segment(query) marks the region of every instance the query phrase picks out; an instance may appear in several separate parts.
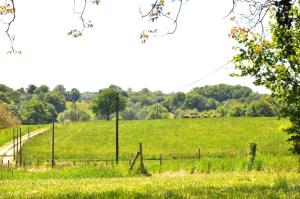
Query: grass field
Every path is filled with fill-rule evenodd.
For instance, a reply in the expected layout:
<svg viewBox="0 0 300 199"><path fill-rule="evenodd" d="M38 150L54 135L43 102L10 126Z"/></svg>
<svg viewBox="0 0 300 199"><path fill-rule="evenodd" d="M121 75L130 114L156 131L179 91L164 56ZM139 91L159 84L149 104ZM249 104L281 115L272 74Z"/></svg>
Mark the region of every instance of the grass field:
<svg viewBox="0 0 300 199"><path fill-rule="evenodd" d="M278 120L274 118L212 118L210 119L154 120L148 121L120 121L120 158L128 163L132 159L132 155L138 151L138 143L143 143L144 157L147 161L147 167L153 171L156 171L159 155L163 155L164 162L163 166L164 170L177 170L183 168L188 168L188 170L194 167L200 170L213 171L219 170L222 171L245 170L248 158L248 144L250 140L255 140L258 146L256 166L257 170L284 170L289 171L297 167L297 159L288 150L289 146L286 141L287 137L280 129L289 125L288 120ZM114 160L115 154L115 129L113 121L92 121L90 122L81 122L57 127L55 138L55 157L57 161L74 161ZM51 156L51 140L50 131L32 140L24 146L23 153L25 160L34 162L35 161L43 162L49 160ZM198 151L199 147L201 150L201 162L197 161Z"/></svg>
<svg viewBox="0 0 300 199"><path fill-rule="evenodd" d="M21 168L12 168L0 167L0 198L300 198L300 175L297 170L298 166L297 158L288 151L289 146L286 141L287 136L280 130L289 125L288 120L278 120L274 118L212 118L208 119L157 120L139 121L120 121L120 150L121 160L118 166L114 163L115 147L115 126L114 121L98 121L71 123L66 125L56 124L55 137L55 149L56 167L52 168L47 164L40 163L51 158L51 137L50 132L39 135L23 146L23 156L26 161L32 161L32 165ZM146 168L150 176L140 176L138 172L138 162L133 171L129 171L129 162L132 158L132 154L137 152L139 142L142 142ZM251 140L257 142L257 155L252 172L248 168L248 145ZM158 158L162 153L163 161L161 166ZM198 158L198 148L201 148L201 159Z"/></svg>
<svg viewBox="0 0 300 199"><path fill-rule="evenodd" d="M299 198L300 188L300 178L299 174L291 173L270 173L254 172L242 173L238 172L226 173L200 174L191 175L184 172L178 172L174 173L165 173L159 174L149 177L102 178L83 178L61 179L48 179L4 180L0 181L0 198Z"/></svg>
<svg viewBox="0 0 300 199"><path fill-rule="evenodd" d="M13 140L13 129L11 128L7 128L3 129L0 129L0 147L4 144L12 140ZM42 128L48 126L46 125L30 125L29 127L29 131L31 132L37 129ZM28 132L28 125L23 125L19 127L19 128L21 127L22 129L22 134L24 134Z"/></svg>

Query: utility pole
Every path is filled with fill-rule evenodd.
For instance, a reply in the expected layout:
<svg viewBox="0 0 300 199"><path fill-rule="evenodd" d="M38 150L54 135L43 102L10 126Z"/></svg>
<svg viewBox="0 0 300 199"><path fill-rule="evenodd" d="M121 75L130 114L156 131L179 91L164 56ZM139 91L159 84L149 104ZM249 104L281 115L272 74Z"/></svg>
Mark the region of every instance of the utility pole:
<svg viewBox="0 0 300 199"><path fill-rule="evenodd" d="M118 164L119 158L119 94L117 91L116 102L116 164Z"/></svg>
<svg viewBox="0 0 300 199"><path fill-rule="evenodd" d="M53 118L52 125L52 157L51 162L52 168L53 168L55 164L54 155L54 120Z"/></svg>

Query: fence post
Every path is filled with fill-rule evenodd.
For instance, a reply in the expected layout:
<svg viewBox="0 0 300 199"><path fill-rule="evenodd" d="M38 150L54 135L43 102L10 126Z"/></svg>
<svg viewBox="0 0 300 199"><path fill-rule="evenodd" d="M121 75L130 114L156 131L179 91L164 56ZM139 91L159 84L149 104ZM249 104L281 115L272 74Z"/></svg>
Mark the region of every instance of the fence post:
<svg viewBox="0 0 300 199"><path fill-rule="evenodd" d="M200 161L201 158L201 152L199 147L198 152L198 157Z"/></svg>
<svg viewBox="0 0 300 199"><path fill-rule="evenodd" d="M163 161L163 157L161 153L160 158L160 166L162 166Z"/></svg>
<svg viewBox="0 0 300 199"><path fill-rule="evenodd" d="M19 131L17 126L16 130L17 134L17 138L16 149L16 159L18 160L18 156L19 146ZM17 165L18 161L17 161L16 162L16 167L18 164Z"/></svg>
<svg viewBox="0 0 300 199"><path fill-rule="evenodd" d="M15 128L13 128L13 158L15 161Z"/></svg>
<svg viewBox="0 0 300 199"><path fill-rule="evenodd" d="M8 162L8 169L10 166L10 161L9 158L7 164Z"/></svg>
<svg viewBox="0 0 300 199"><path fill-rule="evenodd" d="M143 152L141 151L143 151L142 147L142 143L139 144L140 152L140 167L143 174L144 172L144 167L143 156Z"/></svg>
<svg viewBox="0 0 300 199"><path fill-rule="evenodd" d="M22 167L22 147L21 149L22 145L22 131L20 127L20 143L19 141L20 145L20 148L19 146L20 152L20 167Z"/></svg>
<svg viewBox="0 0 300 199"><path fill-rule="evenodd" d="M55 164L54 155L54 120L53 118L52 127L52 157L51 164L52 168L53 168Z"/></svg>

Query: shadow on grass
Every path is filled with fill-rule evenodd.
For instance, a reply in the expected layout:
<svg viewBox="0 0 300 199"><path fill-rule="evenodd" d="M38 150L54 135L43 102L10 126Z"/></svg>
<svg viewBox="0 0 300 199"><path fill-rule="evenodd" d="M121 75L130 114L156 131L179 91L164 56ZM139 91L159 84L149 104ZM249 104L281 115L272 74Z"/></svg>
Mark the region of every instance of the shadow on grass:
<svg viewBox="0 0 300 199"><path fill-rule="evenodd" d="M287 186L285 185L281 187L276 185L274 186L249 186L227 187L199 187L195 186L191 187L187 187L183 189L167 189L157 190L149 191L144 190L140 192L136 191L130 192L126 190L120 189L112 191L91 193L73 192L56 194L52 195L44 196L38 196L35 198L56 198L62 199L81 198L83 199L100 198L132 199L132 198L141 199L146 199L150 198L157 199L163 198L167 199L188 198L299 198L300 194L300 184L291 186Z"/></svg>

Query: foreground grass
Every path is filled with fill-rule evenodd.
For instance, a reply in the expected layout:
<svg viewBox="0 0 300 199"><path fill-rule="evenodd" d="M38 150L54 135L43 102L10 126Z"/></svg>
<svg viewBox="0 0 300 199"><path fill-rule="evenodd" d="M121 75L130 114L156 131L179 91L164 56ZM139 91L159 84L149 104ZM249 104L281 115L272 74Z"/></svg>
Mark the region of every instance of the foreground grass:
<svg viewBox="0 0 300 199"><path fill-rule="evenodd" d="M204 198L243 198L247 197L252 198L300 198L300 176L296 173L272 173L254 172L246 173L242 172L224 173L202 174L196 174L192 175L184 172L177 172L175 173L168 173L156 174L150 177L105 178L63 179L25 180L4 180L0 181L0 198Z"/></svg>

